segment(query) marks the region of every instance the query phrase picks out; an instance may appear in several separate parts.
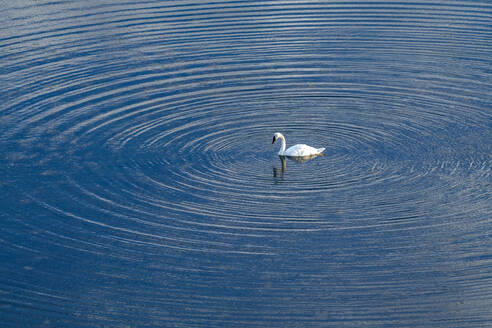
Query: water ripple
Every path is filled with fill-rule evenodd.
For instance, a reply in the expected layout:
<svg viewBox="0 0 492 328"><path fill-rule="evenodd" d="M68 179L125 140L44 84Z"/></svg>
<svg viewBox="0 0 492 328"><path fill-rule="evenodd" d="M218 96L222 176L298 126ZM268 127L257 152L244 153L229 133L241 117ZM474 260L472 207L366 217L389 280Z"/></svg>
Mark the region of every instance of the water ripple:
<svg viewBox="0 0 492 328"><path fill-rule="evenodd" d="M117 274L110 263L96 274L107 279L136 279L156 288L155 281L142 275L165 271L174 285L159 294L183 299L182 326L217 325L269 326L278 312L307 326L356 324L419 326L428 315L426 305L441 303L436 295L448 294L447 303L470 312L459 317L439 307L434 326L459 323L473 317L481 327L491 315L485 307L490 296L490 259L486 231L491 229L491 107L490 50L492 5L484 2L415 3L397 2L213 2L72 3L55 1L41 4L3 3L6 22L0 29L1 67L0 144L2 152L0 191L8 196L2 214L8 227L0 235L0 248L23 259L31 256L36 265L11 261L0 275L0 308L11 314L24 306L39 314L54 310L57 304L74 301L73 295L44 283L61 278L64 270L41 265L49 256L68 268L80 253L95 259L144 265L142 272ZM250 296L260 289L272 299L267 305L261 295L250 298L242 294L225 295L245 309L254 298L264 306L255 318L239 309L225 307L209 287L225 276L245 276L232 264L223 265L212 256L231 259L258 257L281 264L285 270L254 264L262 276L239 289ZM279 146L269 144L274 131L286 134L288 144L303 143L326 148L325 155L300 164L289 159L284 163L276 154ZM48 317L82 316L82 322L94 323L87 313L98 308L112 293L106 288L101 299L94 290L84 290L83 310L51 313ZM236 319L204 318L197 303L212 299L209 311L223 311ZM345 318L326 322L326 313L317 304L329 304L334 313L344 313ZM143 259L165 258L172 268L154 267ZM109 314L123 312L117 305L102 320L110 325L120 322ZM456 291L484 303L460 304ZM430 286L424 279L442 275L446 285ZM143 293L137 304L155 304L151 294ZM328 291L341 302L332 302L319 293ZM309 305L318 309L312 320L306 315ZM285 301L288 289L297 291L290 301ZM156 310L160 317L171 320L173 316ZM422 286L425 296L410 286ZM327 270L339 281L327 279ZM29 271L42 274L34 280ZM13 275L23 267L20 279ZM179 262L184 253L189 262ZM178 301L166 307L179 307Z"/></svg>

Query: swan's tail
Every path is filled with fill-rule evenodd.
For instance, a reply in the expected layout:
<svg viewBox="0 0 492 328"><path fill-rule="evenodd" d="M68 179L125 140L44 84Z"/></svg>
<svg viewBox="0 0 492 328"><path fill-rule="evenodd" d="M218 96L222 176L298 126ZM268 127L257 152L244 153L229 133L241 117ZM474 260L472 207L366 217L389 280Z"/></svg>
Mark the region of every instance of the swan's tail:
<svg viewBox="0 0 492 328"><path fill-rule="evenodd" d="M322 153L325 149L326 148L318 148L317 151L318 153Z"/></svg>

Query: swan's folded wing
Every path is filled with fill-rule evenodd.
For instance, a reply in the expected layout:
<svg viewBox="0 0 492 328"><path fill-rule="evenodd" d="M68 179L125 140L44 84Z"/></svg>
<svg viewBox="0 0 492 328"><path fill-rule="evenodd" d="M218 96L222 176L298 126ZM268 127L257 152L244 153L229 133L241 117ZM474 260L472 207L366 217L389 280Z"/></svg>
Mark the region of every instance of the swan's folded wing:
<svg viewBox="0 0 492 328"><path fill-rule="evenodd" d="M298 144L288 148L284 153L288 156L308 156L313 155L318 153L317 149L307 145L303 144Z"/></svg>

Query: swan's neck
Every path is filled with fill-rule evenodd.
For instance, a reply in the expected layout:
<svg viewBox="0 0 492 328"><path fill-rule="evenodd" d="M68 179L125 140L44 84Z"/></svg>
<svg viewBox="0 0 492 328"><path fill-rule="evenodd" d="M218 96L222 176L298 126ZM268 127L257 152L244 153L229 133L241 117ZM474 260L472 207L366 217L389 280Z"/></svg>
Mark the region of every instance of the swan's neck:
<svg viewBox="0 0 492 328"><path fill-rule="evenodd" d="M278 154L281 155L283 155L286 149L286 141L284 136L282 135L280 135L279 138L281 142L281 147Z"/></svg>

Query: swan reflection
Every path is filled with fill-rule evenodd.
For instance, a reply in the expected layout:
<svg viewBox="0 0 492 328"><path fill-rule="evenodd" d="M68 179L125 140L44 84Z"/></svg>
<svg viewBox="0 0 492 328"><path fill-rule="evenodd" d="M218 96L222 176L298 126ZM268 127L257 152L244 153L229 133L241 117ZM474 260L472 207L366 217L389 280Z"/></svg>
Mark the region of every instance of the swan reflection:
<svg viewBox="0 0 492 328"><path fill-rule="evenodd" d="M302 156L285 156L279 155L279 158L281 162L281 168L273 167L273 177L278 178L283 178L283 176L286 170L286 159L300 163L300 164L305 163L317 157L324 157L324 154L314 154L316 155Z"/></svg>

